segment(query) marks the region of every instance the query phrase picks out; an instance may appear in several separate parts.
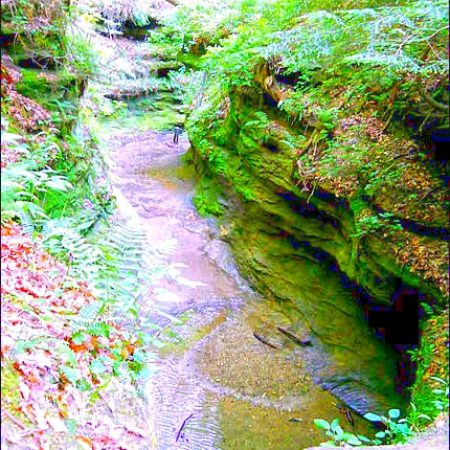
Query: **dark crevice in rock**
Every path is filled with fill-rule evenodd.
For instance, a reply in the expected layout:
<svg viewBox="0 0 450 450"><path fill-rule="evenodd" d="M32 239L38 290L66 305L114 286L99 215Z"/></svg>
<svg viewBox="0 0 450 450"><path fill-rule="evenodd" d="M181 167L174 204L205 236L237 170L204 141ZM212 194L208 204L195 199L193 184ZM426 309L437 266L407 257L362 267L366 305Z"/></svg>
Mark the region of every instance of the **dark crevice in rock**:
<svg viewBox="0 0 450 450"><path fill-rule="evenodd" d="M270 152L274 153L278 153L280 151L278 147L275 145L269 142L266 143L265 142L263 146L269 150Z"/></svg>
<svg viewBox="0 0 450 450"><path fill-rule="evenodd" d="M284 72L280 72L282 73L276 73L275 76L276 81L280 83L281 84L293 87L299 82L300 77L301 73L292 73L288 74Z"/></svg>
<svg viewBox="0 0 450 450"><path fill-rule="evenodd" d="M19 67L29 69L42 69L53 70L57 68L57 63L54 58L49 57L37 56L30 56L32 57L25 58L18 61L17 64Z"/></svg>
<svg viewBox="0 0 450 450"><path fill-rule="evenodd" d="M178 68L174 67L158 67L156 70L157 76L160 78L166 78L168 77L170 72L173 72L178 70Z"/></svg>
<svg viewBox="0 0 450 450"><path fill-rule="evenodd" d="M450 154L449 146L450 140L450 129L437 129L436 126L429 126L425 133L419 137L422 141L422 146L434 164L439 166L444 169L445 175L449 175L450 170L449 166Z"/></svg>
<svg viewBox="0 0 450 450"><path fill-rule="evenodd" d="M379 305L376 300L355 282L352 282L345 273L341 271L337 262L332 256L320 249L314 247L307 241L300 242L285 232L279 232L286 237L295 250L301 249L313 257L316 262L327 266L327 270L338 274L344 287L350 291L352 296L359 304L366 320L369 320L369 312L375 309L387 311L395 310L395 306L398 298L405 294L409 294L416 295L419 299L420 303L425 302L429 305L431 300L417 290L402 284L401 280L397 279L398 288L394 293L392 297L392 303L394 307ZM414 382L415 378L416 364L411 360L411 356L408 352L417 348L418 344L399 344L386 342L386 333L384 328L373 328L375 336L391 347L398 353L399 357L397 364L398 373L395 381L396 389L399 393L403 394ZM418 311L418 317L424 318L425 313L422 307Z"/></svg>
<svg viewBox="0 0 450 450"><path fill-rule="evenodd" d="M130 19L123 21L103 16L99 22L97 32L101 35L107 37L119 34L125 38L134 41L144 41L148 40L151 31L156 29L161 26L157 19L150 17L147 19L147 23L141 25L136 23Z"/></svg>
<svg viewBox="0 0 450 450"><path fill-rule="evenodd" d="M2 48L7 47L15 43L20 35L17 33L1 33L0 36L0 45Z"/></svg>
<svg viewBox="0 0 450 450"><path fill-rule="evenodd" d="M284 192L276 192L276 195L284 199L288 204L291 209L297 214L299 214L305 217L317 219L318 220L325 224L331 224L335 229L339 229L339 224L337 220L329 215L321 211L317 207L312 204L307 202L307 200L301 199L291 192L286 191Z"/></svg>
<svg viewBox="0 0 450 450"><path fill-rule="evenodd" d="M147 24L142 26L136 24L130 20L125 21L118 29L122 32L122 36L130 40L139 41L145 41L148 39L150 31L158 28L160 25L156 19L149 18Z"/></svg>

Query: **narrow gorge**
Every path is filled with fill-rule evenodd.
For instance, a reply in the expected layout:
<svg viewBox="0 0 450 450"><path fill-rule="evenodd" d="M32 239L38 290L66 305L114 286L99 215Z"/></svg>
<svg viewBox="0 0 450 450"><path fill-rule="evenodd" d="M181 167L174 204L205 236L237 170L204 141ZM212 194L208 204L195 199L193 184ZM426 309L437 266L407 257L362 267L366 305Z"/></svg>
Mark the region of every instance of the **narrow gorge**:
<svg viewBox="0 0 450 450"><path fill-rule="evenodd" d="M2 9L2 138L2 258L6 282L2 294L2 386L2 444L5 448L294 450L312 448L326 441L329 448L347 446L439 450L448 447L448 262L449 252L448 191L449 169L446 147L449 139L446 46L448 12L444 1L293 1L245 0L182 2L82 2L76 4L9 1Z"/></svg>

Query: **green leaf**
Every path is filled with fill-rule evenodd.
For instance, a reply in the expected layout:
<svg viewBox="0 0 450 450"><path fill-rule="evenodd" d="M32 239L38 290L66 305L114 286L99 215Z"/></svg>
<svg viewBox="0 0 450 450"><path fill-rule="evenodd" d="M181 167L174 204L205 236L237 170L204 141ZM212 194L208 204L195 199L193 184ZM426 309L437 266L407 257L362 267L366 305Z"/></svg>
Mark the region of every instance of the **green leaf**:
<svg viewBox="0 0 450 450"><path fill-rule="evenodd" d="M331 423L331 430L335 430L338 425L339 427L339 418L335 418Z"/></svg>
<svg viewBox="0 0 450 450"><path fill-rule="evenodd" d="M382 417L376 414L369 412L370 413L366 413L363 417L368 420L374 422L380 422L382 421Z"/></svg>
<svg viewBox="0 0 450 450"><path fill-rule="evenodd" d="M66 361L73 367L77 366L77 361L75 353L70 349L66 343L59 348L59 350L63 356L65 356Z"/></svg>
<svg viewBox="0 0 450 450"><path fill-rule="evenodd" d="M75 345L79 345L85 341L86 335L83 331L76 331L72 336L72 340Z"/></svg>
<svg viewBox="0 0 450 450"><path fill-rule="evenodd" d="M110 337L111 325L105 322L97 322L92 325L88 330L90 334L96 336L100 336L108 338Z"/></svg>
<svg viewBox="0 0 450 450"><path fill-rule="evenodd" d="M59 178L55 178L57 179L51 179L45 182L45 187L60 191L68 191L68 189L72 188L72 185L66 180Z"/></svg>
<svg viewBox="0 0 450 450"><path fill-rule="evenodd" d="M358 435L356 435L358 439L362 441L364 443L369 443L369 445L372 441L367 437L366 436L357 434Z"/></svg>
<svg viewBox="0 0 450 450"><path fill-rule="evenodd" d="M93 360L90 365L91 371L96 374L99 375L106 372L107 369L103 362L101 358L96 358L98 359Z"/></svg>
<svg viewBox="0 0 450 450"><path fill-rule="evenodd" d="M389 417L392 419L396 419L400 417L400 410L398 409L390 409L388 412Z"/></svg>
<svg viewBox="0 0 450 450"><path fill-rule="evenodd" d="M445 385L449 384L446 382L448 381L446 381L441 378L433 376L431 376L430 379L432 379L441 383Z"/></svg>
<svg viewBox="0 0 450 450"><path fill-rule="evenodd" d="M314 424L317 428L321 429L330 430L331 427L329 422L323 419L314 419Z"/></svg>
<svg viewBox="0 0 450 450"><path fill-rule="evenodd" d="M79 390L83 392L86 392L91 390L91 385L87 379L79 379L81 380L77 380L76 385Z"/></svg>
<svg viewBox="0 0 450 450"><path fill-rule="evenodd" d="M362 444L361 440L359 440L356 436L352 435L346 439L346 441L348 444L358 446Z"/></svg>
<svg viewBox="0 0 450 450"><path fill-rule="evenodd" d="M378 432L375 435L375 437L380 439L384 439L386 435L386 433L382 431Z"/></svg>

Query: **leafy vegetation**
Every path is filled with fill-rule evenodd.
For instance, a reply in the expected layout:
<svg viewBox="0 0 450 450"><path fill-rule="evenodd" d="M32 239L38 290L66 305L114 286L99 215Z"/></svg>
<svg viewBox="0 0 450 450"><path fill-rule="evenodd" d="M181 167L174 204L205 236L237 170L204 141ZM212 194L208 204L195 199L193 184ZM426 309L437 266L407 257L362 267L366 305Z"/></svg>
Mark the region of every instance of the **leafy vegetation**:
<svg viewBox="0 0 450 450"><path fill-rule="evenodd" d="M323 419L315 419L314 423L317 428L325 430L326 435L332 439L323 443L323 446L330 445L340 446L342 444L347 444L351 446L359 446L363 444L370 444L373 442L368 438L362 435L346 432L345 432L339 424L339 419L335 419L330 423Z"/></svg>
<svg viewBox="0 0 450 450"><path fill-rule="evenodd" d="M367 437L362 435L344 431L339 425L339 418L330 423L323 419L317 419L313 421L317 428L325 430L326 435L332 439L322 444L324 446L330 445L341 446L342 443L353 447L357 447L363 445L388 445L408 442L406 441L418 430L417 425L418 421L425 419L430 421L430 417L422 413L417 413L417 409L413 402L411 406L414 413L407 418L401 418L400 410L391 408L386 416L370 412L365 414L363 417L370 421L381 425L384 429L375 433L373 440ZM438 409L444 406L440 401L437 401ZM449 385L445 381L441 380L444 385Z"/></svg>
<svg viewBox="0 0 450 450"><path fill-rule="evenodd" d="M2 26L5 30L6 48L2 51L1 74L2 116L2 194L1 222L2 246L2 397L2 431L10 442L33 448L60 446L61 433L66 444L90 448L103 448L125 442L131 434L125 427L114 439L93 414L96 403L108 402L117 379L129 388L148 373L148 357L142 348L157 341L142 333L137 304L142 289L138 272L149 279L156 275L141 267L145 254L143 232L125 225L116 225L113 230L105 219L113 211L114 201L96 138L89 127L95 98L81 102L80 98L86 90L87 80L97 69L95 56L86 38L73 23L79 18L79 2L71 6L66 2L2 2ZM136 399L128 399L130 405L136 404ZM139 438L146 434L137 428ZM3 430L3 415L8 419Z"/></svg>

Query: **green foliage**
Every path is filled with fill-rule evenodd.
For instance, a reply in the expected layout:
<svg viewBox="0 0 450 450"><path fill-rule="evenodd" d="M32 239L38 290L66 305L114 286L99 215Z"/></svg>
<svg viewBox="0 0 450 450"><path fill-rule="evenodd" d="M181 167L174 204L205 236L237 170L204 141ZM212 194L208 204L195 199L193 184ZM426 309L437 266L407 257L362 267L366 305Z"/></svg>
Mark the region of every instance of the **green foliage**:
<svg viewBox="0 0 450 450"><path fill-rule="evenodd" d="M270 124L270 121L267 115L264 111L255 111L249 118L249 120L245 121L240 128L240 132L244 135L248 135L252 137L255 141L266 141L269 136L268 132L268 128Z"/></svg>
<svg viewBox="0 0 450 450"><path fill-rule="evenodd" d="M433 406L440 412L444 412L448 411L449 407L449 399L450 393L449 386L449 382L438 377L429 377L433 380L440 383L441 387L436 389L432 391L438 398L432 402Z"/></svg>
<svg viewBox="0 0 450 450"><path fill-rule="evenodd" d="M98 58L96 53L92 46L92 44L85 35L74 27L70 28L70 33L67 33L64 37L66 41L65 45L68 50L66 56L67 62L66 64L76 73L78 78L86 78L91 77L99 71L98 64Z"/></svg>
<svg viewBox="0 0 450 450"><path fill-rule="evenodd" d="M47 217L51 210L51 205L46 204L46 197L56 192L64 197L68 190L72 187L67 178L50 169L43 170L39 171L33 170L26 164L11 165L2 171L2 221L6 221L15 217L18 218L30 217L38 223Z"/></svg>
<svg viewBox="0 0 450 450"><path fill-rule="evenodd" d="M141 275L150 278L151 274L142 266L145 250L145 236L141 230L124 225L118 225L112 229L103 223L94 235L83 236L84 231L91 225L94 219L77 225L75 220L66 218L47 221L43 229L44 243L45 248L52 254L67 261L72 275L85 280L94 288L98 297L102 303L88 305L86 311L80 313L78 319L86 323L92 322L100 310L106 306L115 309L124 316L136 319L136 300L141 294L142 287L140 281ZM104 233L106 237L96 238Z"/></svg>
<svg viewBox="0 0 450 450"><path fill-rule="evenodd" d="M201 216L207 216L209 215L220 216L224 213L223 206L219 203L218 199L221 194L216 185L209 180L205 178L203 178L197 187L197 192L193 198L193 202L197 210Z"/></svg>
<svg viewBox="0 0 450 450"><path fill-rule="evenodd" d="M222 38L226 37L242 20L249 11L253 9L251 5L257 2L253 1L248 1L243 2L232 0L226 1L198 1L195 5L183 6L178 7L172 15L169 15L163 19L164 28L163 33L170 38L172 44L179 52L184 53L189 51L195 54L203 54L208 46L219 44Z"/></svg>
<svg viewBox="0 0 450 450"><path fill-rule="evenodd" d="M446 324L448 321L448 313L436 312L432 311L429 317L422 323L421 338L420 346L416 349L412 350L408 352L412 361L416 363L417 367L416 372L416 380L414 384L411 388L411 404L408 413L408 419L413 423L416 428L422 428L433 420L443 411L448 410L449 395L448 366L446 363L449 357L449 352L446 342L448 342L448 328Z"/></svg>
<svg viewBox="0 0 450 450"><path fill-rule="evenodd" d="M409 406L407 417L408 423L410 423L412 430L417 431L421 431L419 430L425 426L423 425L429 424L432 420L430 416L419 411L416 406L412 401Z"/></svg>
<svg viewBox="0 0 450 450"><path fill-rule="evenodd" d="M2 3L2 23L9 32L17 33L18 38L8 50L14 60L18 61L31 55L47 60L51 66L60 69L64 69L78 77L84 77L92 74L95 69L95 61L94 54L90 45L83 34L79 32L79 27L72 26L71 22L74 17L72 13L76 13L78 1L73 7L67 1L57 0L47 4L38 0L24 1L18 1Z"/></svg>
<svg viewBox="0 0 450 450"><path fill-rule="evenodd" d="M2 222L18 217L22 222L34 221L34 226L40 228L46 219L60 217L65 214L77 214L82 222L84 218L102 215L109 204L107 199L102 198L102 191L98 188L98 197L94 197L90 194L91 186L86 182L92 174L92 164L87 160L75 158L89 158L92 150L82 145L74 138L69 140L70 144L63 147L55 134L42 132L39 140L30 137L25 143L20 143L15 134L7 131L7 124L2 132L2 140L13 150L19 151L28 158L14 164L10 164L2 170ZM91 198L89 209L84 207L87 198Z"/></svg>
<svg viewBox="0 0 450 450"><path fill-rule="evenodd" d="M380 213L379 214L371 215L359 218L356 222L356 233L351 236L353 237L363 237L375 233L392 234L403 229L399 221L393 214L388 212Z"/></svg>
<svg viewBox="0 0 450 450"><path fill-rule="evenodd" d="M122 1L100 0L84 0L80 2L79 8L86 14L87 13L99 19L101 16L109 21L110 25L119 22L131 21L140 27L148 24L154 10L151 2L144 0L126 0Z"/></svg>
<svg viewBox="0 0 450 450"><path fill-rule="evenodd" d="M321 446L331 446L329 445L338 446L344 445L355 446L360 446L366 444L370 444L372 441L365 436L344 431L339 424L339 419L337 418L330 423L326 420L322 419L314 419L314 425L319 429L324 430L326 435L331 439L321 444Z"/></svg>
<svg viewBox="0 0 450 450"><path fill-rule="evenodd" d="M396 409L390 409L387 416L380 415L373 413L368 413L363 416L371 422L380 422L387 428L383 431L376 433L374 442L375 444L388 443L405 443L413 434L411 427L406 418L400 418L400 410Z"/></svg>
<svg viewBox="0 0 450 450"><path fill-rule="evenodd" d="M148 248L145 234L139 227L123 224L118 224L112 228L107 224L101 224L97 230L86 237L82 235L89 223L76 226L74 219L66 218L46 222L43 231L45 249L55 256L65 260L69 267L69 274L79 279L85 280L96 295L96 300L85 305L71 321L73 342L80 346L89 336L109 338L119 325L126 325L128 340L117 342L118 348L108 348L109 343L105 343L105 349L113 353L115 361L112 367L106 366L101 359L96 359L91 365L91 371L95 374L105 376L115 375L135 379L147 376L146 354L141 352L132 359L127 359L127 346L131 345L137 348L143 340L152 345L157 345L158 341L150 335L145 336L139 331L141 324L138 309L138 303L148 282L166 272L150 262L154 259L152 249ZM82 390L84 385L75 372L64 368L64 373L70 381L76 383Z"/></svg>
<svg viewBox="0 0 450 450"><path fill-rule="evenodd" d="M208 48L203 64L209 75L209 83L220 82L225 91L233 87L250 87L254 90L260 89L255 83L255 69L262 62L268 64L273 74L294 74L298 82L279 106L290 117L302 118L305 109L312 108L304 101L306 94L316 103L326 105L327 96L334 96L334 90L345 88L345 96L349 102L357 102L362 109L369 100L384 106L394 99L393 107L403 113L417 95L426 98L421 90L422 78L431 76L436 79L436 89L430 94L436 98L445 98L445 87L441 82L447 71L446 42L448 11L444 0L420 0L416 2L371 0L360 2L336 1L296 1L224 2L219 7L215 4L181 8L167 20L167 33L176 37L182 50L186 51L200 41ZM424 105L420 114L428 114ZM208 13L208 27L203 24ZM228 16L222 13L228 7ZM207 36L201 36L208 29ZM400 84L402 90L395 90Z"/></svg>
<svg viewBox="0 0 450 450"><path fill-rule="evenodd" d="M400 409L389 409L387 416L370 412L365 414L364 418L372 422L382 423L386 430L377 432L374 440L362 435L349 432L345 432L339 424L339 419L335 419L330 423L323 419L315 419L314 423L317 428L324 430L326 435L332 439L320 445L325 447L330 445L341 446L349 446L356 447L364 445L382 445L400 443L406 442L413 434L413 428L408 420L400 417Z"/></svg>

